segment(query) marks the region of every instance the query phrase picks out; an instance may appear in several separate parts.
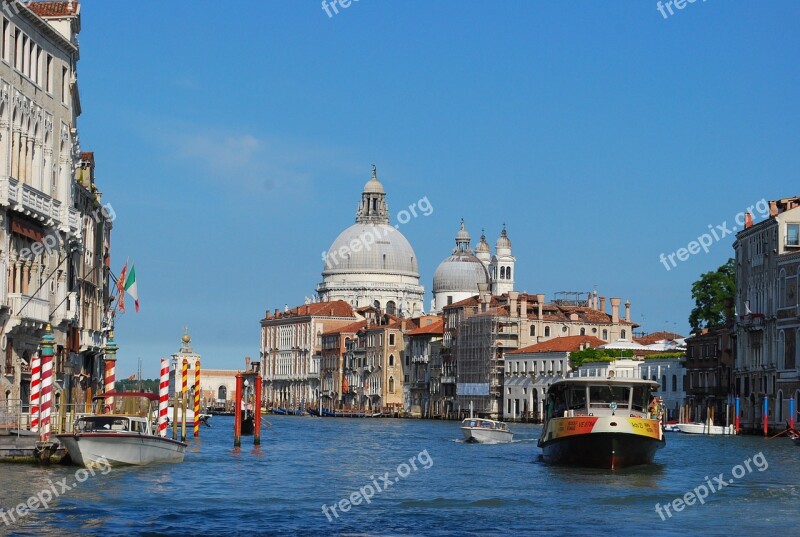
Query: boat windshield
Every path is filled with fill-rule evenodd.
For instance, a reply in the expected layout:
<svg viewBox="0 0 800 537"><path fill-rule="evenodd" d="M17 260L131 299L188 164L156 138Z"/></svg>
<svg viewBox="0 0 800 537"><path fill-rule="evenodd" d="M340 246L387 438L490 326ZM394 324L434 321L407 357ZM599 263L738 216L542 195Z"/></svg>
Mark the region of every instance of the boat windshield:
<svg viewBox="0 0 800 537"><path fill-rule="evenodd" d="M639 385L635 384L631 385L613 383L603 384L565 383L552 386L548 392L546 414L546 418L579 415L591 415L606 414L602 411L614 413L620 411L630 412L632 416L639 413L646 414L651 387L645 384Z"/></svg>
<svg viewBox="0 0 800 537"><path fill-rule="evenodd" d="M76 431L81 432L89 432L98 431L102 432L113 431L130 431L130 421L127 417L109 416L88 416L79 419L76 425Z"/></svg>

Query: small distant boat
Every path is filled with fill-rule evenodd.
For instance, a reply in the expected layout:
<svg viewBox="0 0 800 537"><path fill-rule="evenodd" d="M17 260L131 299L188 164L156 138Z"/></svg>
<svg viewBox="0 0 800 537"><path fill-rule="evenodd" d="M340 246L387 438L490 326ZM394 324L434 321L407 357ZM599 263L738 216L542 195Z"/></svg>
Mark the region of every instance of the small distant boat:
<svg viewBox="0 0 800 537"><path fill-rule="evenodd" d="M159 398L156 394L140 392L109 392L95 399L107 400L112 397L114 404L110 412L90 414L76 419L72 433L55 435L66 448L68 453L75 464L89 468L103 466L144 465L158 463L169 463L183 462L187 443L159 436L152 431L152 408Z"/></svg>
<svg viewBox="0 0 800 537"><path fill-rule="evenodd" d="M615 469L636 465L652 463L656 451L666 444L660 421L646 410L651 392L660 388L657 382L637 379L597 378L578 377L559 380L550 385L547 394L547 416L538 445L542 450L542 458L545 463L568 464L580 466Z"/></svg>
<svg viewBox="0 0 800 537"><path fill-rule="evenodd" d="M461 430L466 442L485 443L499 443L512 441L513 434L508 428L506 423L489 419L477 418L467 418L462 421Z"/></svg>
<svg viewBox="0 0 800 537"><path fill-rule="evenodd" d="M323 409L321 411L321 415L324 417L344 417L344 414L340 412L336 412Z"/></svg>
<svg viewBox="0 0 800 537"><path fill-rule="evenodd" d="M736 435L734 425L724 426L710 425L707 423L680 423L675 426L683 433L694 434L721 435Z"/></svg>
<svg viewBox="0 0 800 537"><path fill-rule="evenodd" d="M318 410L313 408L310 408L307 410L308 414L309 414L313 416L318 416L320 415Z"/></svg>
<svg viewBox="0 0 800 537"><path fill-rule="evenodd" d="M796 446L800 446L800 432L796 429L792 428L788 428L786 432L787 436L793 441Z"/></svg>
<svg viewBox="0 0 800 537"><path fill-rule="evenodd" d="M270 412L277 415L286 415L286 409L282 408L270 408Z"/></svg>

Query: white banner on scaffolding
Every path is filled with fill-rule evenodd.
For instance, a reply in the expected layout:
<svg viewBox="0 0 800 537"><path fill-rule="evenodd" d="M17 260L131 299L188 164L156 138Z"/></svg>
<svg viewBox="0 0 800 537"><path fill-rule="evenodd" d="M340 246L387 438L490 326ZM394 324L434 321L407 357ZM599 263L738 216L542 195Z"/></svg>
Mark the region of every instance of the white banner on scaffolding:
<svg viewBox="0 0 800 537"><path fill-rule="evenodd" d="M462 396L489 396L489 383L458 383L457 385L456 394Z"/></svg>

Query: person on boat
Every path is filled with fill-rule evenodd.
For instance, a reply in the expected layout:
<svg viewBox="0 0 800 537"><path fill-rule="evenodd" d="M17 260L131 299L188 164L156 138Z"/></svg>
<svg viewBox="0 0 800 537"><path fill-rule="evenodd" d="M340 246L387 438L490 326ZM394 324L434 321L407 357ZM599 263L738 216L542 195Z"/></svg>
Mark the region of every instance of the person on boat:
<svg viewBox="0 0 800 537"><path fill-rule="evenodd" d="M648 408L649 419L655 419L658 414L658 400L656 396L653 396Z"/></svg>
<svg viewBox="0 0 800 537"><path fill-rule="evenodd" d="M564 413L566 410L566 406L564 402L564 401L559 399L557 402L555 412L555 417L563 417Z"/></svg>

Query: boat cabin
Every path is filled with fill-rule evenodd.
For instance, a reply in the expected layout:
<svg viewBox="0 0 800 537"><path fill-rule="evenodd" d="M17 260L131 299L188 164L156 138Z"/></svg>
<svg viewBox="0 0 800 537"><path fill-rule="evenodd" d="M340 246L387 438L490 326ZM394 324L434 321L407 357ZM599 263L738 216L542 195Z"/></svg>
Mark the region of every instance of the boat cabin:
<svg viewBox="0 0 800 537"><path fill-rule="evenodd" d="M652 391L658 389L658 384L652 381L638 380L596 379L565 379L552 384L548 390L546 404L546 418L582 416L619 416L648 418L648 404Z"/></svg>
<svg viewBox="0 0 800 537"><path fill-rule="evenodd" d="M111 415L89 415L77 419L75 425L75 433L96 432L118 432L150 434L149 424L146 419L135 416Z"/></svg>
<svg viewBox="0 0 800 537"><path fill-rule="evenodd" d="M476 418L468 418L463 420L462 427L483 428L488 429L501 430L507 430L507 424L502 422L498 422L493 420L489 420Z"/></svg>

